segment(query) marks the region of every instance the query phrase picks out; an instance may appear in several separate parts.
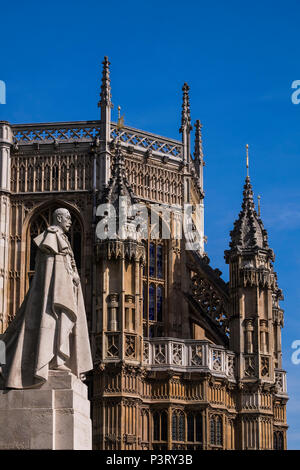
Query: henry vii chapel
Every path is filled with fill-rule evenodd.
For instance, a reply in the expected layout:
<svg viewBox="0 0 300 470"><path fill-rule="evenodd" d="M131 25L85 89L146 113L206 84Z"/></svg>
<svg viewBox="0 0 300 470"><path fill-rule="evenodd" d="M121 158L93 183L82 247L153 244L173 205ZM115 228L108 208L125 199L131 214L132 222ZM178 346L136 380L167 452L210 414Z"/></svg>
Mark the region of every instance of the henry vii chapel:
<svg viewBox="0 0 300 470"><path fill-rule="evenodd" d="M104 57L100 98L100 120L33 124L12 124L0 121L0 333L4 332L24 298L34 273L36 248L32 240L49 226L55 208L64 207L70 211L73 223L69 234L82 284L95 369L87 377L93 424L93 448L110 450L225 449L286 449L286 441L286 375L282 367L281 336L284 315L279 303L283 298L273 266L274 254L268 243L267 233L255 208L250 177L246 177L241 202L241 210L234 223L229 247L224 253L229 269L229 283L224 282L218 269L213 269L204 250L204 216L203 153L200 120L195 123L194 150L191 149L191 123L188 85L184 83L180 132L182 140L174 140L110 121L112 108L109 60ZM121 195L133 202L180 208L188 203L201 208L197 234L199 242L197 250L186 250L186 238L147 238L143 240L113 239L100 240L96 236L97 217L96 209L100 203L115 203ZM177 227L176 213L171 212L171 236Z"/></svg>

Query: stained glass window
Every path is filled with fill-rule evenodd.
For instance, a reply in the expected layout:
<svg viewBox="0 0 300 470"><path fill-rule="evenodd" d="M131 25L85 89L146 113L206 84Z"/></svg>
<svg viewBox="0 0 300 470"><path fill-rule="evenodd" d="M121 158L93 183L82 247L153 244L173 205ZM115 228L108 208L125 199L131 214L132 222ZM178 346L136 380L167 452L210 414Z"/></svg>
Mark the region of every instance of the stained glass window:
<svg viewBox="0 0 300 470"><path fill-rule="evenodd" d="M177 417L175 413L173 413L172 418L172 439L173 441L177 441Z"/></svg>
<svg viewBox="0 0 300 470"><path fill-rule="evenodd" d="M161 245L157 245L157 277L161 279L163 276L163 248Z"/></svg>
<svg viewBox="0 0 300 470"><path fill-rule="evenodd" d="M221 446L222 444L223 439L222 430L222 419L220 416L216 415L210 418L210 441L212 445L216 445Z"/></svg>
<svg viewBox="0 0 300 470"><path fill-rule="evenodd" d="M145 283L143 283L143 318L146 319L147 319L147 299L146 295L147 291L147 284Z"/></svg>
<svg viewBox="0 0 300 470"><path fill-rule="evenodd" d="M155 288L153 284L150 284L149 291L149 319L150 321L154 321L155 317Z"/></svg>
<svg viewBox="0 0 300 470"><path fill-rule="evenodd" d="M150 223L148 226L148 239L143 242L145 247L146 261L143 271L143 281L146 286L143 293L144 303L143 319L145 336L148 337L152 337L163 336L164 332L164 327L163 323L165 306L164 301L165 277L167 270L164 264L164 245L162 240L151 239L150 232Z"/></svg>
<svg viewBox="0 0 300 470"><path fill-rule="evenodd" d="M156 336L155 331L155 329L153 325L152 324L149 328L149 338L152 338Z"/></svg>
<svg viewBox="0 0 300 470"><path fill-rule="evenodd" d="M222 445L222 426L221 417L219 416L217 417L216 418L216 444L218 445Z"/></svg>
<svg viewBox="0 0 300 470"><path fill-rule="evenodd" d="M215 420L213 416L210 420L210 440L211 444L215 444Z"/></svg>
<svg viewBox="0 0 300 470"><path fill-rule="evenodd" d="M179 441L184 441L185 439L185 431L184 414L182 413L181 412L178 416L178 431Z"/></svg>
<svg viewBox="0 0 300 470"><path fill-rule="evenodd" d="M160 322L162 321L163 302L163 290L162 286L157 286L157 321Z"/></svg>
<svg viewBox="0 0 300 470"><path fill-rule="evenodd" d="M151 277L155 277L155 245L152 243L150 243L149 252L149 276Z"/></svg>
<svg viewBox="0 0 300 470"><path fill-rule="evenodd" d="M173 441L177 441L184 442L185 440L185 416L183 412L179 411L175 411L172 416L172 439Z"/></svg>

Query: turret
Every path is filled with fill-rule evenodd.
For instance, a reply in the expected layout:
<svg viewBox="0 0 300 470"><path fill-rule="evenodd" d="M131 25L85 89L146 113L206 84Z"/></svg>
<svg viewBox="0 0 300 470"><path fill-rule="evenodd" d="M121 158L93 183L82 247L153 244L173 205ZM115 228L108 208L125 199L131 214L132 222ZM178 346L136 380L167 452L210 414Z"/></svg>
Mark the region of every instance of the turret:
<svg viewBox="0 0 300 470"><path fill-rule="evenodd" d="M98 106L101 110L100 123L100 148L98 154L98 158L97 165L98 169L97 174L97 183L96 181L97 188L101 191L105 188L108 183L110 176L110 167L111 157L109 144L111 140L110 134L111 130L111 110L113 107L111 100L110 71L109 67L110 63L107 57L105 55L103 63L101 91Z"/></svg>
<svg viewBox="0 0 300 470"><path fill-rule="evenodd" d="M141 363L142 357L142 325L143 321L142 314L142 270L145 259L145 251L143 243L137 237L136 228L127 212L126 206L136 202L131 188L125 174L124 158L119 139L114 143L115 153L114 164L111 177L108 185L102 193L96 215L102 217L96 229L98 240L96 244L96 249L98 265L98 283L100 308L99 317L95 319L94 328L98 337L102 336L103 346L101 356L97 359L104 363L113 361L117 362L121 360L136 364ZM115 226L106 239L99 239L98 228L105 227L107 213Z"/></svg>
<svg viewBox="0 0 300 470"><path fill-rule="evenodd" d="M267 233L261 220L258 216L254 205L252 188L249 175L247 176L244 187L242 209L231 233L230 250L225 251L225 258L230 270L230 279L229 284L232 303L232 310L230 320L230 348L239 354L239 379L250 380L274 381L274 360L278 364L278 351L274 350L275 344L273 318L273 310L274 298L278 301L281 296L277 283L277 276L273 269L274 253L269 247Z"/></svg>
<svg viewBox="0 0 300 470"><path fill-rule="evenodd" d="M191 149L190 138L190 133L192 129L191 122L190 108L189 95L189 86L185 82L182 88L183 94L182 105L181 122L181 126L179 131L182 135L183 151L183 173L184 177L183 192L183 199L184 203L190 203L190 174L189 176L191 154L190 156Z"/></svg>
<svg viewBox="0 0 300 470"><path fill-rule="evenodd" d="M268 237L262 221L255 209L252 187L248 173L248 145L247 148L247 175L244 186L242 208L231 232L230 250L225 251L225 259L229 266L229 289L231 309L229 321L230 337L230 349L236 353L236 377L240 392L238 402L240 417L238 424L238 430L239 448L273 449L272 431L273 421L268 413L272 412L272 391L278 392L286 397L284 386L277 388L278 378L285 380L284 372L280 370L281 366L281 334L280 329L283 324L283 312L279 306L279 301L283 298L282 293L277 284L277 276L273 268L274 254L268 243Z"/></svg>
<svg viewBox="0 0 300 470"><path fill-rule="evenodd" d="M11 149L13 142L13 135L12 130L8 122L1 121L0 124L0 217L1 229L0 227L2 242L0 245L0 334L4 331L7 326L8 318L8 298L9 252L9 245L10 209L10 168L11 170L10 155Z"/></svg>

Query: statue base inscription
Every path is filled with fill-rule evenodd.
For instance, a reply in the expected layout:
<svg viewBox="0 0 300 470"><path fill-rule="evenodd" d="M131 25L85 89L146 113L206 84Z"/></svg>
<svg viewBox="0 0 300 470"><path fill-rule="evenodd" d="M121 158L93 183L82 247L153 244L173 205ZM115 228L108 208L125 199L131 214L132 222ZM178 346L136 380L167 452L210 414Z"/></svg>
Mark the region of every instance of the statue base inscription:
<svg viewBox="0 0 300 470"><path fill-rule="evenodd" d="M17 449L88 450L92 449L92 426L90 418L90 403L87 397L87 386L69 371L50 370L48 381L38 388L0 390L0 449Z"/></svg>

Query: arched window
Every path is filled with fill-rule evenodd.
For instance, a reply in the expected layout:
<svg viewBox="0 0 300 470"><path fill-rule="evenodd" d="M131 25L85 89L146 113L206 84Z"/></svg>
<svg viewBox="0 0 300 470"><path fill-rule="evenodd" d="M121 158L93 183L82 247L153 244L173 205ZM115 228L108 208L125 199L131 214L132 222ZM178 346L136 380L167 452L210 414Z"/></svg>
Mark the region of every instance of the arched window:
<svg viewBox="0 0 300 470"><path fill-rule="evenodd" d="M146 409L142 409L141 412L141 418L142 444L143 449L149 449L148 442L149 444L149 432L150 428L149 415L149 411Z"/></svg>
<svg viewBox="0 0 300 470"><path fill-rule="evenodd" d="M156 306L157 322L162 322L163 318L162 319L163 313L163 287L160 285L158 285L156 289Z"/></svg>
<svg viewBox="0 0 300 470"><path fill-rule="evenodd" d="M274 450L284 450L284 439L283 432L281 431L275 431L274 434L274 441L273 446Z"/></svg>
<svg viewBox="0 0 300 470"><path fill-rule="evenodd" d="M184 412L179 410L175 410L172 415L172 440L174 441L181 442L185 442L185 416Z"/></svg>
<svg viewBox="0 0 300 470"><path fill-rule="evenodd" d="M187 418L187 439L188 443L192 443L196 442L202 444L202 416L200 412L195 413L189 412Z"/></svg>
<svg viewBox="0 0 300 470"><path fill-rule="evenodd" d="M153 441L156 442L166 442L168 438L167 435L168 435L167 430L167 415L166 411L162 410L154 412L153 417Z"/></svg>
<svg viewBox="0 0 300 470"><path fill-rule="evenodd" d="M63 206L60 202L47 207L36 213L31 220L28 227L27 234L26 266L26 290L27 290L34 274L35 268L35 260L37 249L33 239L44 231L49 226L52 224L52 213L58 208ZM67 233L73 250L76 263L79 274L81 273L82 263L82 229L81 224L77 215L75 212L68 208L72 218L72 224L69 232Z"/></svg>
<svg viewBox="0 0 300 470"><path fill-rule="evenodd" d="M222 423L222 419L220 415L212 415L210 419L210 444L214 446L219 446L221 447L223 443L223 434Z"/></svg>
<svg viewBox="0 0 300 470"><path fill-rule="evenodd" d="M165 288L165 277L166 269L164 256L165 254L165 243L161 240L153 240L149 237L150 239L144 241L144 244L146 252L146 263L143 270L143 322L144 336L147 337L162 336L163 334L165 300L164 302Z"/></svg>
<svg viewBox="0 0 300 470"><path fill-rule="evenodd" d="M149 321L154 321L155 319L155 286L154 284L150 284L149 289Z"/></svg>

